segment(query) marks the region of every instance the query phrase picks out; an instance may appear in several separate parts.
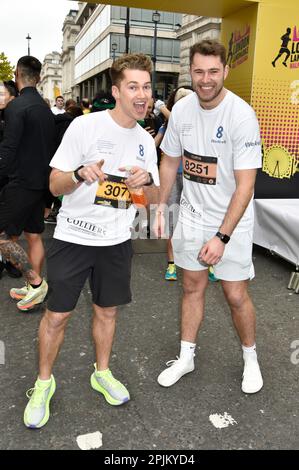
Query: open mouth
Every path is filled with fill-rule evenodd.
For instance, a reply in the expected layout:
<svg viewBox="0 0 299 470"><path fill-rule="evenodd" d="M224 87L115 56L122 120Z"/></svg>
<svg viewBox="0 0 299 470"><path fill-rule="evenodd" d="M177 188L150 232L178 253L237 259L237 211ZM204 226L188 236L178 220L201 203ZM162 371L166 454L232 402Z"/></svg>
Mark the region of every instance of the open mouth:
<svg viewBox="0 0 299 470"><path fill-rule="evenodd" d="M134 104L134 108L138 114L145 114L147 110L147 102L143 102L139 101L141 102L135 102Z"/></svg>

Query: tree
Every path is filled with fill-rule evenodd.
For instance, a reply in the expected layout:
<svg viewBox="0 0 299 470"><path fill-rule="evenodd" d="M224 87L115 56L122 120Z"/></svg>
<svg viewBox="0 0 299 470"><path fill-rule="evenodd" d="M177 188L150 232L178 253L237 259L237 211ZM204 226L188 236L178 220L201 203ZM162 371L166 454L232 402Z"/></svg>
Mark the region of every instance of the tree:
<svg viewBox="0 0 299 470"><path fill-rule="evenodd" d="M13 78L14 74L14 68L10 63L4 53L5 52L1 52L0 55L0 81L5 81L10 80Z"/></svg>

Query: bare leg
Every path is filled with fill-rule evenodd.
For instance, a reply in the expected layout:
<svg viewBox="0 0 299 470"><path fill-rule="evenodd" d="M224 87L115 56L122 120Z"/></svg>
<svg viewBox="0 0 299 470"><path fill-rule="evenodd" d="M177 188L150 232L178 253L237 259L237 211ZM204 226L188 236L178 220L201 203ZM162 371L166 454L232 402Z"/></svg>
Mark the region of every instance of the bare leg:
<svg viewBox="0 0 299 470"><path fill-rule="evenodd" d="M99 371L104 370L109 368L109 361L112 348L116 324L117 307L111 307L103 308L93 304L94 313L93 322L93 336L95 344L96 350L96 354L97 370Z"/></svg>
<svg viewBox="0 0 299 470"><path fill-rule="evenodd" d="M39 328L39 378L42 380L46 380L50 378L55 360L58 354L60 347L63 342L65 330L71 312L63 313L59 313L46 310L45 314L42 319Z"/></svg>
<svg viewBox="0 0 299 470"><path fill-rule="evenodd" d="M197 272L193 271L183 270L183 294L182 307L181 330L181 338L182 340L194 343L196 342L197 334L201 324L204 315L205 291L208 284L208 270L201 271Z"/></svg>
<svg viewBox="0 0 299 470"><path fill-rule="evenodd" d="M231 310L233 322L238 334L242 345L250 347L255 344L255 328L256 324L255 317L255 312L253 304L249 296L247 288L248 288L248 281L222 281L223 290L228 303Z"/></svg>
<svg viewBox="0 0 299 470"><path fill-rule="evenodd" d="M171 239L168 239L167 242L167 258L169 263L169 261L173 262L174 260L173 248L172 247Z"/></svg>
<svg viewBox="0 0 299 470"><path fill-rule="evenodd" d="M0 233L0 250L3 257L5 259L15 266L16 268L20 270L27 281L28 282L33 285L37 285L41 283L42 279L39 274L36 273L33 268L24 249L18 244L6 238L6 235Z"/></svg>
<svg viewBox="0 0 299 470"><path fill-rule="evenodd" d="M24 234L28 243L28 257L31 263L33 269L37 274L41 275L42 268L45 256L45 252L43 243L41 235L39 234L28 233L24 232Z"/></svg>

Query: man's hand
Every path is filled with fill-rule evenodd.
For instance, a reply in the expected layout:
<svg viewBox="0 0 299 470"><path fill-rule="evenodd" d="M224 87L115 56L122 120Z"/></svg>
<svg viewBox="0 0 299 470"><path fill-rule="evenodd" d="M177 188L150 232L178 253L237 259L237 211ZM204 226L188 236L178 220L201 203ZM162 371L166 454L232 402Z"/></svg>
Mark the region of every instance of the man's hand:
<svg viewBox="0 0 299 470"><path fill-rule="evenodd" d="M153 231L156 237L159 238L166 238L165 227L165 213L161 207L159 208L158 206L158 209L156 211L155 217L153 225Z"/></svg>
<svg viewBox="0 0 299 470"><path fill-rule="evenodd" d="M150 181L150 177L148 172L146 170L136 166L133 166L128 169L128 167L120 167L119 170L125 172L129 173L129 175L126 181L127 186L133 188L137 188L142 186L146 184Z"/></svg>
<svg viewBox="0 0 299 470"><path fill-rule="evenodd" d="M221 261L224 252L225 246L225 245L218 237L214 236L213 238L209 240L206 244L204 244L199 253L198 257L199 261L204 263L208 265L215 265Z"/></svg>
<svg viewBox="0 0 299 470"><path fill-rule="evenodd" d="M102 184L107 178L107 177L104 172L103 174L102 167L104 163L104 162L103 158L102 160L96 163L85 166L78 171L78 175L82 177L86 182L91 184L92 183L96 181L98 181Z"/></svg>

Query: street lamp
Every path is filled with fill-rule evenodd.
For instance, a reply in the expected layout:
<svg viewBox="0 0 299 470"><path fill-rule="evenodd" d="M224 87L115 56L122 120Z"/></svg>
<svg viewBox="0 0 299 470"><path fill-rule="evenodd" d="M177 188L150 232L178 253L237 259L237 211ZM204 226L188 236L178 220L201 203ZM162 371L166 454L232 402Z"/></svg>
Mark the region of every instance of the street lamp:
<svg viewBox="0 0 299 470"><path fill-rule="evenodd" d="M115 62L115 53L117 49L118 46L117 43L113 42L115 43L112 43L111 47L113 55L113 62Z"/></svg>
<svg viewBox="0 0 299 470"><path fill-rule="evenodd" d="M30 40L32 39L29 34L29 32L26 38L28 41L28 56L30 56Z"/></svg>
<svg viewBox="0 0 299 470"><path fill-rule="evenodd" d="M157 10L152 14L152 20L154 24L154 34L153 51L153 55L152 59L153 65L152 83L153 97L155 98L156 77L156 73L157 49L157 25L160 21L161 15Z"/></svg>

